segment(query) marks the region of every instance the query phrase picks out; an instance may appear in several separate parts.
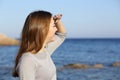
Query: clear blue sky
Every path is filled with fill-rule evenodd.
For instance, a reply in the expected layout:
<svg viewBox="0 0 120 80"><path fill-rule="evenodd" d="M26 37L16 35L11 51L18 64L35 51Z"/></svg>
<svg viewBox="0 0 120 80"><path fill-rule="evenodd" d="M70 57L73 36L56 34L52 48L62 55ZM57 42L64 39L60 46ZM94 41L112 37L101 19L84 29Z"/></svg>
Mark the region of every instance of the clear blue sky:
<svg viewBox="0 0 120 80"><path fill-rule="evenodd" d="M67 30L68 38L120 38L120 0L0 0L0 33L3 33L11 37L15 38L19 38L23 25L27 15L31 12L37 10L45 10L49 11L54 14L61 13L63 14L63 16L62 20Z"/></svg>

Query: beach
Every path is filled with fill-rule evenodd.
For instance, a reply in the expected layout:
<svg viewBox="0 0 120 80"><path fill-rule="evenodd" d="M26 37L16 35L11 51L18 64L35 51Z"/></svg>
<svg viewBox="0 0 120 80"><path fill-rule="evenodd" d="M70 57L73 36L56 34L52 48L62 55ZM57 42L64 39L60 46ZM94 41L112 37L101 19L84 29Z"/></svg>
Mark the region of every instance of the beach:
<svg viewBox="0 0 120 80"><path fill-rule="evenodd" d="M54 53L52 56L52 58L56 66L57 70L57 80L120 80L120 66L113 66L112 64L116 62L120 62L120 39L67 39ZM0 80L18 80L18 78L13 78L12 75L12 70L14 62L14 59L16 55L19 48L19 46L0 46L0 55L1 53L0 60ZM85 64L84 65L93 66L88 68L82 65L80 65L79 66L79 68L76 67L71 64ZM92 67L96 64L100 64L98 66L99 68ZM82 69L81 67L82 66Z"/></svg>

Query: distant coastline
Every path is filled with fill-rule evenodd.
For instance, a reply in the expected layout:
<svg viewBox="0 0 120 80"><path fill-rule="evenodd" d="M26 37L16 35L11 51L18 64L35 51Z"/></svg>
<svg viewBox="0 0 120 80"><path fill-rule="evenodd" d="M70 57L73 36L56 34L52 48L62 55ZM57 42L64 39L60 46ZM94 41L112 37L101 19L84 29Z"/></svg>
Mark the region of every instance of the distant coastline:
<svg viewBox="0 0 120 80"><path fill-rule="evenodd" d="M103 39L107 39L105 40L110 39L120 39L120 38L106 38L102 37L104 38L66 38L69 39L97 39L95 40L99 39L97 40Z"/></svg>

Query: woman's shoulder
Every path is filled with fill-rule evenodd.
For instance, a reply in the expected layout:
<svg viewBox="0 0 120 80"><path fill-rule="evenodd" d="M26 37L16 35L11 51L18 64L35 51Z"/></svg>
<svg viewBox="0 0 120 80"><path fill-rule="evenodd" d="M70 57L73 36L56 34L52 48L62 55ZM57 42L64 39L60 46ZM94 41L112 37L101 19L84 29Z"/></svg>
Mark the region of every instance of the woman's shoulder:
<svg viewBox="0 0 120 80"><path fill-rule="evenodd" d="M36 64L34 58L31 57L33 56L29 53L24 53L21 57L17 66L16 70L22 69L26 69L27 67L27 69L31 67L34 68L36 68Z"/></svg>
<svg viewBox="0 0 120 80"><path fill-rule="evenodd" d="M20 61L20 62L25 63L27 63L32 62L30 63L34 62L34 59L31 53L27 52L28 53L25 53L21 56Z"/></svg>

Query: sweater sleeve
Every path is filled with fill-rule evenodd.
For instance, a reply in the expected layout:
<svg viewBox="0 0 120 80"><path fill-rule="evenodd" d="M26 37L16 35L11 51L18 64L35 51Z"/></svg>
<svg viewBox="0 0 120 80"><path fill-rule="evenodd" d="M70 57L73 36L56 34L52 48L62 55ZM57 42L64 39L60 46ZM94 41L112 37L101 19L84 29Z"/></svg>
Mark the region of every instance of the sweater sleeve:
<svg viewBox="0 0 120 80"><path fill-rule="evenodd" d="M25 56L23 57L22 58L19 65L18 70L18 72L20 80L35 80L35 64L32 63L34 63L32 59L31 58L33 57Z"/></svg>
<svg viewBox="0 0 120 80"><path fill-rule="evenodd" d="M66 33L62 33L58 32L55 34L55 41L48 43L46 47L47 51L51 54L50 55L55 51L55 49L61 45L62 42L63 44L63 40L64 41L66 37Z"/></svg>

